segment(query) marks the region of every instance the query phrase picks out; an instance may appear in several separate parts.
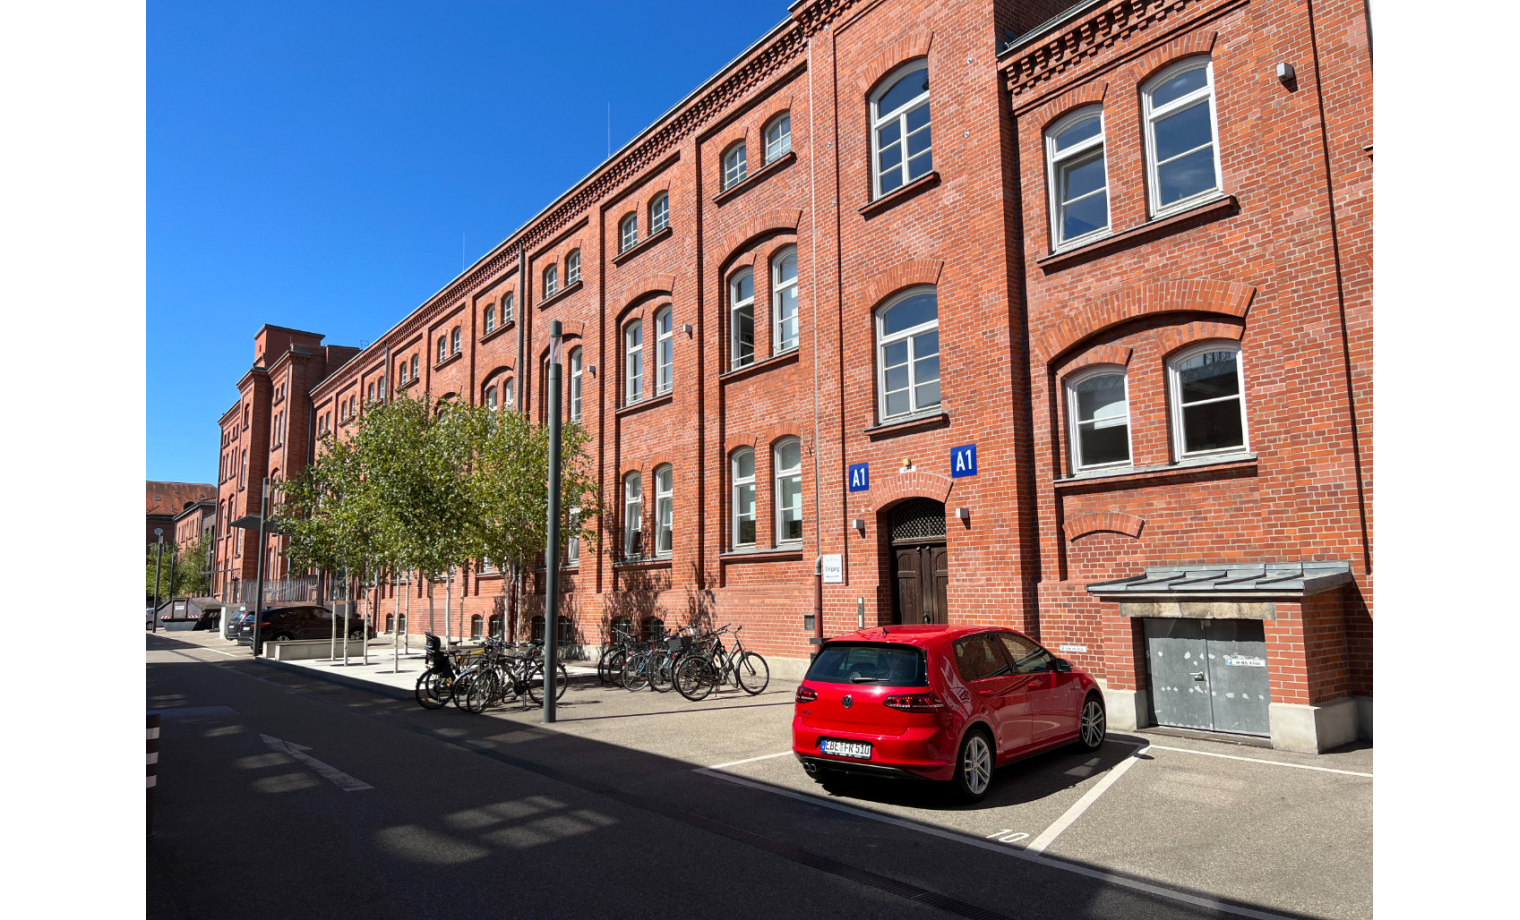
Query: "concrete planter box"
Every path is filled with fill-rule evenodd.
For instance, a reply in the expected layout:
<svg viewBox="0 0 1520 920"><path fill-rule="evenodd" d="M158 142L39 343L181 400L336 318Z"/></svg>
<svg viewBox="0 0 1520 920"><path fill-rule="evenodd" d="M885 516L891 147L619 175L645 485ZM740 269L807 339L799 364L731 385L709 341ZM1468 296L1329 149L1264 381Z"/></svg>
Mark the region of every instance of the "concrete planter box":
<svg viewBox="0 0 1520 920"><path fill-rule="evenodd" d="M334 645L331 638L324 639L296 640L264 643L263 657L278 661L285 661L326 658L332 657ZM345 643L347 647L346 654L350 657L363 657L365 642L357 637L346 641L339 639L336 655L340 657L345 654ZM379 650L372 648L372 654L379 654Z"/></svg>

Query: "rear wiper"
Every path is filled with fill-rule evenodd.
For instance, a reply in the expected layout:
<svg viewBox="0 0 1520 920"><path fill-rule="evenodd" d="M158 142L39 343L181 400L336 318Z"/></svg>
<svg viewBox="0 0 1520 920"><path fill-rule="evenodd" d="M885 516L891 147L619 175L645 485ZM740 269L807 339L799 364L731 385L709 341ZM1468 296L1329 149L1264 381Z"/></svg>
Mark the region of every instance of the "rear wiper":
<svg viewBox="0 0 1520 920"><path fill-rule="evenodd" d="M854 676L850 679L852 683L874 682L881 682L886 680L887 678L862 676Z"/></svg>

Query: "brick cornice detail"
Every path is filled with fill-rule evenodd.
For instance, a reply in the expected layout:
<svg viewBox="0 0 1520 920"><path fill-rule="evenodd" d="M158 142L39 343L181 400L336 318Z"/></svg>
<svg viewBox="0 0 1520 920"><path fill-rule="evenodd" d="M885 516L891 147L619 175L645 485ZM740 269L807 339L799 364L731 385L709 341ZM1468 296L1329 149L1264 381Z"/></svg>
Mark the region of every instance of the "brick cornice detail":
<svg viewBox="0 0 1520 920"><path fill-rule="evenodd" d="M1036 351L1047 362L1053 362L1074 345L1096 333L1138 317L1173 312L1217 313L1241 319L1246 317L1256 290L1253 286L1232 282L1193 279L1187 280L1136 283L1116 290L1068 310L1062 321L1035 339Z"/></svg>
<svg viewBox="0 0 1520 920"><path fill-rule="evenodd" d="M930 259L904 262L875 277L866 289L864 302L873 308L892 295L904 289L917 285L937 285L943 268L943 261Z"/></svg>
<svg viewBox="0 0 1520 920"><path fill-rule="evenodd" d="M1144 519L1131 514L1115 511L1103 511L1083 514L1072 518L1065 522L1063 530L1069 542L1089 534L1100 532L1114 532L1138 539L1146 523Z"/></svg>
<svg viewBox="0 0 1520 920"><path fill-rule="evenodd" d="M748 218L726 235L721 252L730 257L743 246L760 236L773 232L797 232L803 210L797 209L778 209Z"/></svg>
<svg viewBox="0 0 1520 920"><path fill-rule="evenodd" d="M1099 364L1109 364L1127 367L1133 353L1132 348L1115 344L1103 344L1087 350L1061 367L1056 375L1063 378L1082 368Z"/></svg>
<svg viewBox="0 0 1520 920"><path fill-rule="evenodd" d="M878 83L900 65L914 59L928 56L934 35L933 31L923 30L908 34L896 40L862 68L856 82L859 91L863 96L873 90Z"/></svg>
<svg viewBox="0 0 1520 920"><path fill-rule="evenodd" d="M886 482L879 489L876 483L872 483L871 504L865 509L867 513L877 512L901 500L908 498L927 498L947 503L953 486L953 480L946 476L925 471L916 471L909 473L896 472L884 474L880 478Z"/></svg>
<svg viewBox="0 0 1520 920"><path fill-rule="evenodd" d="M1030 118L1031 122L1040 126L1043 131L1054 121L1081 106L1103 102L1108 84L1104 80L1084 84L1064 94L1036 110Z"/></svg>
<svg viewBox="0 0 1520 920"><path fill-rule="evenodd" d="M1200 5L1204 0L1115 0L1069 21L1000 63L1006 88L1016 97L1042 84L1049 82L1068 70L1090 60L1098 54L1122 41L1135 41L1138 34L1179 17Z"/></svg>

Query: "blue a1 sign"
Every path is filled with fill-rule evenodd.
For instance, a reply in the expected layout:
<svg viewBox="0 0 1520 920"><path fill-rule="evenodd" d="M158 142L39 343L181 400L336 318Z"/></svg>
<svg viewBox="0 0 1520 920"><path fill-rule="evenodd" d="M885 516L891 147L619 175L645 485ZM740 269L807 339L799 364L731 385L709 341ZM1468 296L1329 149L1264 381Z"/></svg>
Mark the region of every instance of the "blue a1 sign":
<svg viewBox="0 0 1520 920"><path fill-rule="evenodd" d="M977 463L976 444L953 447L951 454L951 472L952 478L957 478L977 475Z"/></svg>
<svg viewBox="0 0 1520 920"><path fill-rule="evenodd" d="M868 463L863 462L849 465L848 470L848 491L853 492L867 491L869 487L869 474Z"/></svg>

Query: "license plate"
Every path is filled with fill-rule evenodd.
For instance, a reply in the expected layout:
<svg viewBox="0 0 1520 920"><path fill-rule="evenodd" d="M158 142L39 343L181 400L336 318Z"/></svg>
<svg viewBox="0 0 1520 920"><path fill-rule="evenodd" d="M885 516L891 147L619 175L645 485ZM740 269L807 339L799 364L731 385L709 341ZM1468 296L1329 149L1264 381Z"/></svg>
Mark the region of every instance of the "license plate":
<svg viewBox="0 0 1520 920"><path fill-rule="evenodd" d="M823 739L820 743L820 748L823 753L833 755L865 760L869 760L871 756L871 747L870 743L827 739Z"/></svg>

